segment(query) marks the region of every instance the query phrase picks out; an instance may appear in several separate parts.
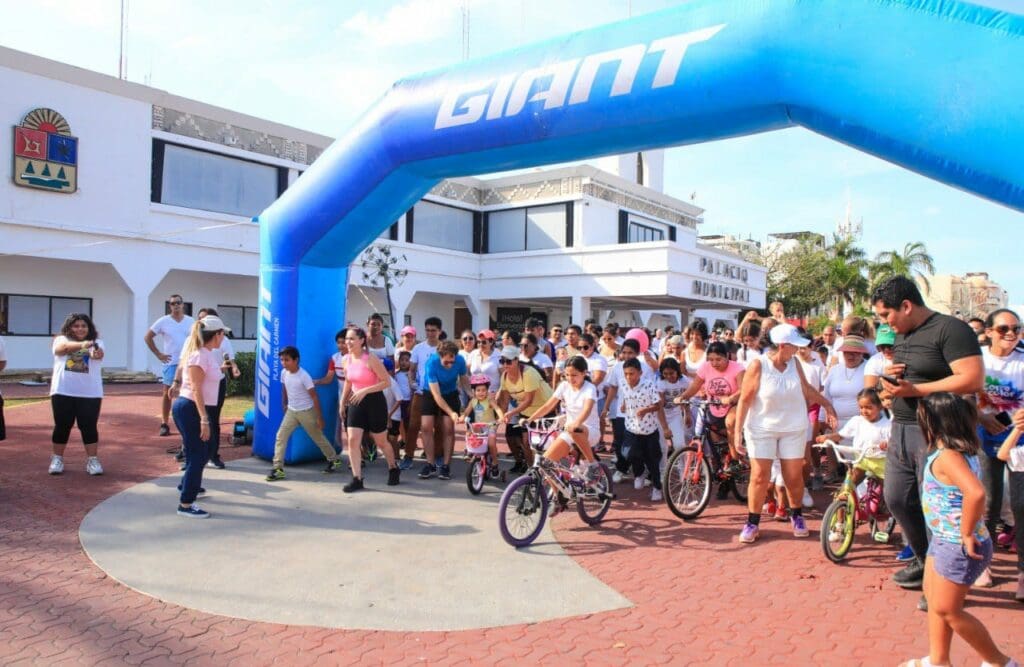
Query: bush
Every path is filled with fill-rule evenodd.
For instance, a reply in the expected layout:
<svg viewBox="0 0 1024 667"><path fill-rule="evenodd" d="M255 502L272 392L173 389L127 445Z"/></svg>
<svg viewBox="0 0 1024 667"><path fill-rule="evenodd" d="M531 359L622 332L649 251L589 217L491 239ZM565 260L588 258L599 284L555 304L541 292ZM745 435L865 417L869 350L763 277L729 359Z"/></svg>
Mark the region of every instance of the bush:
<svg viewBox="0 0 1024 667"><path fill-rule="evenodd" d="M238 352L235 357L235 362L240 372L240 376L236 379L229 374L227 381L227 395L232 396L254 396L256 365L256 352Z"/></svg>

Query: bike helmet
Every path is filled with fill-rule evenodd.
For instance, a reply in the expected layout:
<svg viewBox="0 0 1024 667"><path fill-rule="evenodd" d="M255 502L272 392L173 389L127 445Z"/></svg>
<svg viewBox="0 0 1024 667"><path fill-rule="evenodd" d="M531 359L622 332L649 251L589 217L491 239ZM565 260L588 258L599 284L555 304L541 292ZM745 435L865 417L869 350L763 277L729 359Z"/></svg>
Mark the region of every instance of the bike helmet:
<svg viewBox="0 0 1024 667"><path fill-rule="evenodd" d="M469 382L471 387L482 386L490 386L490 379L486 375L480 374L476 374L471 377Z"/></svg>

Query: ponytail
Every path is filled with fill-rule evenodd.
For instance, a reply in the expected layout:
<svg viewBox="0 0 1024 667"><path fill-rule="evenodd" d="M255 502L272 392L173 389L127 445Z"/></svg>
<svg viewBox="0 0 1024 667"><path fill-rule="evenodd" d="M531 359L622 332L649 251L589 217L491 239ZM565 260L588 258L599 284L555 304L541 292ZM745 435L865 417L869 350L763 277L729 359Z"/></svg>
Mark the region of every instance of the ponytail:
<svg viewBox="0 0 1024 667"><path fill-rule="evenodd" d="M190 356L201 348L215 336L222 329L206 330L203 324L202 320L196 320L191 329L181 352L181 359L187 362Z"/></svg>

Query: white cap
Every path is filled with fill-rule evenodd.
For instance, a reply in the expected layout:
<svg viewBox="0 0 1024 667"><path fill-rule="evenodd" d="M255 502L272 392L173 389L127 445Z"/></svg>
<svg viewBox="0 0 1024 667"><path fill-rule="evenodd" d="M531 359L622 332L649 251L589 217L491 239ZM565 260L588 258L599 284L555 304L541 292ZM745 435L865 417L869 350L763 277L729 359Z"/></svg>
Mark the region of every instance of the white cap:
<svg viewBox="0 0 1024 667"><path fill-rule="evenodd" d="M231 329L227 327L219 317L214 315L207 315L200 320L203 330L208 331L223 331L230 334Z"/></svg>
<svg viewBox="0 0 1024 667"><path fill-rule="evenodd" d="M770 340L774 345L791 344L801 348L809 345L811 341L809 339L802 337L796 327L787 323L782 323L772 327L769 333Z"/></svg>

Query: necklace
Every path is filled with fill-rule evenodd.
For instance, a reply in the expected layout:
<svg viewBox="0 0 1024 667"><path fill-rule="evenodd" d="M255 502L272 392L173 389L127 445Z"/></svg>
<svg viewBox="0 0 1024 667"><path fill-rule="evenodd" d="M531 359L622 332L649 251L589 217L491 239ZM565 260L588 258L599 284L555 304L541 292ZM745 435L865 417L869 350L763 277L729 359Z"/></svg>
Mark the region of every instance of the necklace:
<svg viewBox="0 0 1024 667"><path fill-rule="evenodd" d="M851 369L851 368L844 366L843 370L844 376L847 382L852 381L855 376L857 371L860 366L858 366Z"/></svg>

